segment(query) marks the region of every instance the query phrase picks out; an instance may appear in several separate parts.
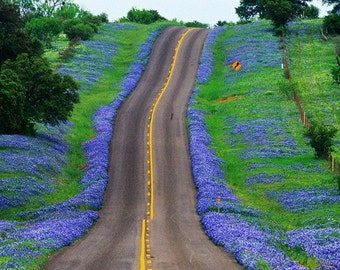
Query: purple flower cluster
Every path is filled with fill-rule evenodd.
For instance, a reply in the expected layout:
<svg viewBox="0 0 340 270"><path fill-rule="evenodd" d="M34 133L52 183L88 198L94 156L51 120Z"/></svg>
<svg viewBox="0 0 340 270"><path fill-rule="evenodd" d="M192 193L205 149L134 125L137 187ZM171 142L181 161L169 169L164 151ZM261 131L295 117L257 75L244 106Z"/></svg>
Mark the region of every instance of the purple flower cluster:
<svg viewBox="0 0 340 270"><path fill-rule="evenodd" d="M290 191L272 191L267 193L268 197L276 200L282 204L285 207L294 212L301 211L309 211L315 209L319 204L319 206L327 204L331 204L340 203L340 196L338 191L336 188L316 187L310 187L308 188L303 188L297 189Z"/></svg>
<svg viewBox="0 0 340 270"><path fill-rule="evenodd" d="M303 248L306 252L308 256L318 258L321 263L318 269L326 269L333 270L340 269L340 229L338 225L336 228L322 228L315 226L307 227L293 230L287 233L287 237L286 244L292 248Z"/></svg>
<svg viewBox="0 0 340 270"><path fill-rule="evenodd" d="M200 60L200 64L197 73L197 83L199 84L203 84L207 82L213 70L214 66L214 60L213 56L212 47L215 43L220 34L225 31L226 27L217 27L212 30L212 32L211 30L207 36L202 53Z"/></svg>
<svg viewBox="0 0 340 270"><path fill-rule="evenodd" d="M64 64L58 69L58 73L62 74L66 74L70 75L80 82L82 90L88 90L91 86L97 82L104 69L112 65L112 60L117 51L117 46L114 42L99 40L89 40L87 41L82 41L83 47L86 48L86 53L84 53L82 48L74 50L75 55L72 59L72 62ZM103 30L104 32L109 31L105 28L111 29L111 24L106 24Z"/></svg>
<svg viewBox="0 0 340 270"><path fill-rule="evenodd" d="M201 220L204 230L213 242L224 247L227 252L232 252L237 260L247 269L260 269L260 264L261 262L271 269L306 269L290 259L280 250L276 246L279 241L278 237L274 237L270 231L264 231L263 229L251 224L240 214L209 212L202 216Z"/></svg>
<svg viewBox="0 0 340 270"><path fill-rule="evenodd" d="M266 184L270 184L280 182L284 181L283 180L283 175L281 174L274 174L260 173L253 176L249 177L248 176L245 180L246 183L255 184L259 183Z"/></svg>
<svg viewBox="0 0 340 270"><path fill-rule="evenodd" d="M15 177L4 179L0 179L0 209L4 209L15 206L21 206L33 196L38 196L48 192L53 192L54 190L48 182L39 181L33 177L28 176L26 177Z"/></svg>
<svg viewBox="0 0 340 270"><path fill-rule="evenodd" d="M223 162L217 158L215 154L210 147L211 138L208 134L204 119L203 113L197 109L189 108L188 110L190 141L190 151L194 181L198 190L197 201L197 212L202 216L201 220L204 230L214 243L224 246L227 252L232 252L235 256L237 260L247 268L252 269L257 269L258 264L263 261L273 269L280 267L286 267L290 269L305 269L289 259L282 251L277 248L278 240L272 233L249 223L244 217L260 218L263 214L257 210L245 207L241 203L224 181L224 174L221 168ZM220 200L220 203L217 202L217 196Z"/></svg>
<svg viewBox="0 0 340 270"><path fill-rule="evenodd" d="M21 213L17 216L28 222L20 222L0 221L0 256L8 257L8 261L0 266L6 269L21 269L36 257L46 255L53 250L69 244L84 234L99 216L98 212L91 210L80 210L89 207L95 210L100 208L108 178L109 145L113 132L113 124L117 111L132 90L131 85L123 83L121 91L110 105L100 107L93 116L94 126L97 136L83 145L87 161L81 182L82 186L80 193L66 201L61 202L35 210ZM11 137L6 140L7 144L1 139L0 152L7 150L26 152L35 151L37 144L23 138L22 142ZM95 47L105 55L101 59L112 59L115 45L111 44L106 52L106 43L90 42L90 46ZM152 45L142 45L139 54L144 56L142 64L146 64ZM58 157L63 161L68 148L57 146L49 142L50 147L59 153ZM127 77L136 84L142 73L135 71L136 63ZM36 151L41 156L47 152L46 156L56 156L46 147ZM160 31L159 29L151 33L146 43L153 43ZM45 176L45 171L50 171L43 168L38 176ZM41 192L48 190L49 186L40 186ZM4 198L0 196L0 203L6 207ZM23 187L17 184L15 192L20 191ZM44 140L48 140L50 135L40 135ZM50 164L52 172L56 172L54 163ZM35 179L31 186L32 188L39 182ZM79 57L85 62L91 59ZM88 79L84 84L92 84ZM11 190L6 190L7 194L11 195ZM137 62L142 63L140 58ZM28 190L35 195L35 192ZM12 177L9 181L14 181ZM91 71L93 67L89 66Z"/></svg>
<svg viewBox="0 0 340 270"><path fill-rule="evenodd" d="M190 152L192 167L193 177L195 185L198 190L198 201L197 210L200 215L212 207L216 207L216 201L218 195L222 201L238 202L238 199L234 196L229 188L223 183L224 179L224 173L220 167L223 160L217 158L213 151L209 147L211 140L204 122L204 118L203 113L196 109L190 108L189 107L187 115L189 119L190 141Z"/></svg>
<svg viewBox="0 0 340 270"><path fill-rule="evenodd" d="M260 66L267 67L280 67L282 62L282 54L279 49L277 38L273 36L271 28L263 29L264 25L263 22L256 22L252 24L240 25L235 28L236 32L240 33L237 37L229 38L224 44L227 48L227 56L225 61L225 65L230 65L235 61L239 61L243 67L238 73L253 72ZM227 83L229 83L238 76L227 78Z"/></svg>
<svg viewBox="0 0 340 270"><path fill-rule="evenodd" d="M290 134L285 127L286 119L280 118L261 118L253 120L243 121L237 122L237 118L235 118L235 123L232 123L229 117L225 129L227 126L231 127L230 137L234 139L230 142L234 146L238 143L245 143L251 147L245 149L241 155L241 159L264 158L289 157L301 154L306 153L306 150L297 148L298 146L294 138L290 137Z"/></svg>
<svg viewBox="0 0 340 270"><path fill-rule="evenodd" d="M224 247L227 252L232 252L237 260L248 269L307 269L292 259L283 251L282 246L294 248L308 249L308 241L299 243L293 243L292 239L299 238L299 230L287 232L280 229L272 230L275 226L268 221L265 214L258 210L244 206L228 187L222 169L224 161L219 160L210 147L211 140L204 122L204 116L205 112L189 107L188 112L190 140L190 153L192 157L192 165L194 181L198 190L197 199L197 211L201 216L201 220L204 229L213 242ZM229 114L224 129L228 131L227 137L231 146L245 149L240 151L240 161L247 159L256 159L249 166L249 172L254 172L244 180L248 183L273 183L284 182L286 177L285 172L294 170L300 173L319 173L323 170L318 164L312 163L278 164L270 159L290 157L302 154L306 154L308 149L296 141L290 131L289 125L293 122L286 104L278 107L268 106L264 103L250 106L247 111L254 113L255 119L243 120L245 116ZM277 41L268 29L260 30L262 22L258 22L251 27L240 26L236 27L241 33L236 37L225 42L227 57L226 64L234 60L240 60L245 67L239 72L230 72L230 79L240 78L247 72L253 72L260 66L280 66L281 56ZM299 210L303 203L309 207L314 208L322 204L339 203L339 195L335 195L335 189L327 189L311 192L298 193L299 189L294 191L273 191L266 193L267 198L285 203L283 198L294 197L292 206ZM320 237L312 236L313 252L307 252L307 256L316 257L321 263L320 269L338 269L339 253L339 232L335 233L331 225L323 224L332 232L321 241ZM265 87L258 87L248 95L263 95ZM196 105L195 97L199 89L195 88L190 98L189 105ZM265 173L265 168L271 168L278 173ZM265 158L261 163L257 163L260 158ZM207 60L201 59L213 64L213 60ZM249 31L247 34L241 32Z"/></svg>
<svg viewBox="0 0 340 270"><path fill-rule="evenodd" d="M37 137L30 137L19 135L0 135L0 172L8 174L8 177L0 177L0 209L5 209L16 206L21 206L32 197L43 195L54 191L55 177L62 172L63 167L66 163L66 156L69 147L63 135L69 130L71 124L67 123L57 127L49 127L44 131L38 132ZM19 174L23 176L15 176Z"/></svg>

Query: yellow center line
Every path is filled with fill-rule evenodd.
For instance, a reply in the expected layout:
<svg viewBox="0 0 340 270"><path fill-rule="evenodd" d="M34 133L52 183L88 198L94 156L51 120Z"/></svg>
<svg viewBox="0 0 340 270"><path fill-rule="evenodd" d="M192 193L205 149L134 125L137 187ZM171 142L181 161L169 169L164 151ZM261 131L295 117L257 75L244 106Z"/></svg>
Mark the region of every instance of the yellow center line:
<svg viewBox="0 0 340 270"><path fill-rule="evenodd" d="M153 133L154 117L156 110L156 109L170 82L174 72L176 64L179 51L184 39L189 32L193 30L192 28L186 30L178 41L173 58L172 62L170 66L169 72L165 82L154 104L151 110L149 132L149 152L150 174L150 220L152 220L154 216L154 171L153 144Z"/></svg>
<svg viewBox="0 0 340 270"><path fill-rule="evenodd" d="M174 72L178 56L179 51L184 39L190 31L191 31L195 28L190 28L183 33L178 41L168 73L167 77L150 111L148 128L147 137L147 143L148 147L147 149L148 159L147 161L148 165L148 169L147 173L149 177L147 182L148 188L147 196L148 194L147 207L146 218L142 222L141 242L140 253L140 270L145 270L147 265L149 270L151 269L151 263L149 231L149 225L150 221L154 219L154 168L153 145L153 132L154 118L156 109L170 82Z"/></svg>

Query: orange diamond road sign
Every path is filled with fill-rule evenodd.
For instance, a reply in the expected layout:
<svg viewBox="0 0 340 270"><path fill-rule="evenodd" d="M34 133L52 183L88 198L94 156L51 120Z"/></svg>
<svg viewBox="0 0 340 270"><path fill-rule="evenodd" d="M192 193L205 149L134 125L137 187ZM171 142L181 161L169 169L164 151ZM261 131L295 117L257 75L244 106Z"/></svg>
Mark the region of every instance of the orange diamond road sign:
<svg viewBox="0 0 340 270"><path fill-rule="evenodd" d="M238 61L234 61L231 65L232 68L236 71L238 71L242 68L242 64Z"/></svg>

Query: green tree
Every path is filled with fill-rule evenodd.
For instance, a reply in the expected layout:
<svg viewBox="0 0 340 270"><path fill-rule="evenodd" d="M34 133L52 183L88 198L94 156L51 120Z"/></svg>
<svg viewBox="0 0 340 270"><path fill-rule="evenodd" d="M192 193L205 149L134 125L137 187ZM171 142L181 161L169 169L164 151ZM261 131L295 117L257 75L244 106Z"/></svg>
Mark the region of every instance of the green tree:
<svg viewBox="0 0 340 270"><path fill-rule="evenodd" d="M265 0L241 0L240 2L240 6L236 8L235 7L236 13L240 18L245 20L247 21L255 17L264 18L265 10Z"/></svg>
<svg viewBox="0 0 340 270"><path fill-rule="evenodd" d="M20 54L15 61L8 60L1 66L2 82L2 103L10 104L17 103L17 105L10 116L5 107L0 111L1 123L7 123L8 130L1 132L8 133L25 133L32 134L34 131L34 124L39 123L57 125L67 120L73 109L74 104L79 102L78 84L68 75L61 75L54 72L50 66L48 61L38 56L30 56L27 54ZM4 87L12 82L11 80L7 81L3 79L6 74L11 74L13 85L9 88ZM21 120L13 126L10 124L14 116ZM18 94L14 93L15 89L19 89Z"/></svg>
<svg viewBox="0 0 340 270"><path fill-rule="evenodd" d="M328 157L332 150L332 148L334 144L334 137L337 133L337 129L333 126L327 125L323 123L319 123L315 121L313 121L310 126L305 132L305 136L307 136L310 140L309 144L315 149L316 156L320 158L328 158Z"/></svg>
<svg viewBox="0 0 340 270"><path fill-rule="evenodd" d="M271 20L276 28L284 27L293 17L294 15L293 5L292 5L291 1L287 0L270 0L266 1L266 18Z"/></svg>
<svg viewBox="0 0 340 270"><path fill-rule="evenodd" d="M333 5L333 9L332 9L331 13L335 14L339 14L340 12L340 1L338 0L322 0L322 3L325 4L329 5Z"/></svg>
<svg viewBox="0 0 340 270"><path fill-rule="evenodd" d="M0 71L0 134L9 133L16 133L16 131L23 130L25 125L23 108L24 106L24 94L25 90L20 82L18 77L16 73L9 69L4 69Z"/></svg>
<svg viewBox="0 0 340 270"><path fill-rule="evenodd" d="M71 40L77 37L81 38L83 40L87 40L91 38L94 34L97 29L96 25L88 24L87 24L80 18L73 18L75 19L66 20L63 24L63 30L69 40Z"/></svg>
<svg viewBox="0 0 340 270"><path fill-rule="evenodd" d="M5 60L10 59L14 59L21 53L25 52L31 55L40 55L43 51L43 47L41 43L36 39L30 37L23 31L24 23L20 15L19 8L14 5L1 0L0 1L0 66Z"/></svg>
<svg viewBox="0 0 340 270"><path fill-rule="evenodd" d="M190 27L204 28L208 28L208 24L203 23L196 21L191 21L193 22L189 22L185 23L185 26Z"/></svg>
<svg viewBox="0 0 340 270"><path fill-rule="evenodd" d="M304 18L315 19L319 17L319 12L320 12L319 8L315 7L317 6L311 5L306 7L303 10L303 14L304 14L303 16Z"/></svg>
<svg viewBox="0 0 340 270"><path fill-rule="evenodd" d="M159 14L158 11L154 10L144 10L146 9L139 10L135 8L132 8L132 9L128 11L127 18L128 21L143 24L149 24L153 23L157 21L166 20L166 19Z"/></svg>
<svg viewBox="0 0 340 270"><path fill-rule="evenodd" d="M334 14L332 13L324 18L323 23L323 28L326 29L329 34L340 34L340 14Z"/></svg>
<svg viewBox="0 0 340 270"><path fill-rule="evenodd" d="M78 18L82 12L80 7L79 6L79 5L72 3L65 3L65 5L64 5L55 12L54 17L58 18L61 22L63 22L70 19Z"/></svg>
<svg viewBox="0 0 340 270"><path fill-rule="evenodd" d="M51 16L61 7L67 3L71 1L68 0L7 0L10 2L16 5L20 8L22 15L29 18L47 16L47 17Z"/></svg>
<svg viewBox="0 0 340 270"><path fill-rule="evenodd" d="M304 9L309 5L306 3L312 0L240 0L240 7L236 8L236 12L241 19L249 20L249 19L258 17L264 19L271 19L275 27L285 27L286 23L293 19L297 17L302 17L304 13Z"/></svg>
<svg viewBox="0 0 340 270"><path fill-rule="evenodd" d="M48 47L51 47L51 43L55 37L59 35L62 31L62 27L59 20L57 18L49 17L43 17L39 18L34 18L27 23L25 27L26 32L32 37L38 38L40 40Z"/></svg>

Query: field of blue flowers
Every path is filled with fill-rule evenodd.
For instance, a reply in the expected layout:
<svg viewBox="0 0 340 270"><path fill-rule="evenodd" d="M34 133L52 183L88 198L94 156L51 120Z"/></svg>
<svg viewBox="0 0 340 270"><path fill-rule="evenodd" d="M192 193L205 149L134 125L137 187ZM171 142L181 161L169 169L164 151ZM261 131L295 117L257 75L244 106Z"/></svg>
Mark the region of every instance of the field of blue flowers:
<svg viewBox="0 0 340 270"><path fill-rule="evenodd" d="M211 240L233 254L238 261L248 269L340 269L340 198L335 181L325 162L315 159L313 150L307 144L296 106L284 96L280 90L285 81L281 67L282 53L278 39L272 35L270 24L264 20L247 25L239 25L215 28L208 35L201 58L196 87L193 91L188 110L190 138L190 150L194 180L197 188L197 211L201 218L202 226ZM48 203L48 197L53 195L65 184L62 178L64 166L69 162L70 145L67 139L75 124L71 121L59 127L39 127L36 137L0 135L0 269L38 269L53 251L72 242L83 235L98 218L98 214L107 180L108 153L116 111L136 85L146 63L154 41L161 30L150 31L148 38L140 47L135 62L131 62L123 80L111 83L119 86L120 92L114 93L114 99L98 105L92 117L95 136L82 143L85 161L78 193L53 204ZM57 72L70 74L78 80L81 86L81 95L87 95L95 90L103 75L110 68L120 48L116 43L115 35L124 31L139 31L139 26L118 24L106 24L95 39L81 43L73 53L73 57L59 68ZM237 59L244 67L236 73L230 66ZM297 41L291 35L288 45Z"/></svg>
<svg viewBox="0 0 340 270"><path fill-rule="evenodd" d="M151 31L146 41L140 45L139 52L135 57L136 61L127 69L127 75L122 82L117 82L120 86L120 91L109 105L99 105L92 118L96 135L93 139L83 142L83 149L86 160L80 185L80 192L66 200L52 204L47 204L44 198L54 193L62 184L59 179L67 162L69 147L67 135L72 128L73 123L69 122L59 127L39 127L36 137L0 135L0 208L3 217L0 221L0 269L36 269L40 267L49 254L55 250L71 243L88 231L99 216L97 211L101 205L108 177L109 143L112 136L114 119L117 111L126 98L136 85L142 73L152 48L153 43L161 30L160 26L158 30ZM81 95L87 94L95 89L96 84L106 69L112 68L113 59L119 49L115 41L115 33L129 30L136 31L137 26L117 24L108 24L103 27L98 35L98 39L82 42L77 47L73 53L72 60L65 63L58 69L59 73L72 75L81 85Z"/></svg>
<svg viewBox="0 0 340 270"><path fill-rule="evenodd" d="M270 24L265 21L258 21L248 25L228 26L224 28L215 28L207 38L198 73L197 84L190 101L188 112L190 137L190 149L195 183L198 190L198 200L197 211L201 216L201 221L204 229L213 242L224 247L227 252L232 252L238 261L248 269L340 269L340 195L332 173L328 170L326 162L314 159L314 153L303 136L303 129L295 103L286 98L279 89L285 84L282 67L282 54L278 38L272 35ZM236 60L241 62L243 68L237 72L229 66Z"/></svg>

